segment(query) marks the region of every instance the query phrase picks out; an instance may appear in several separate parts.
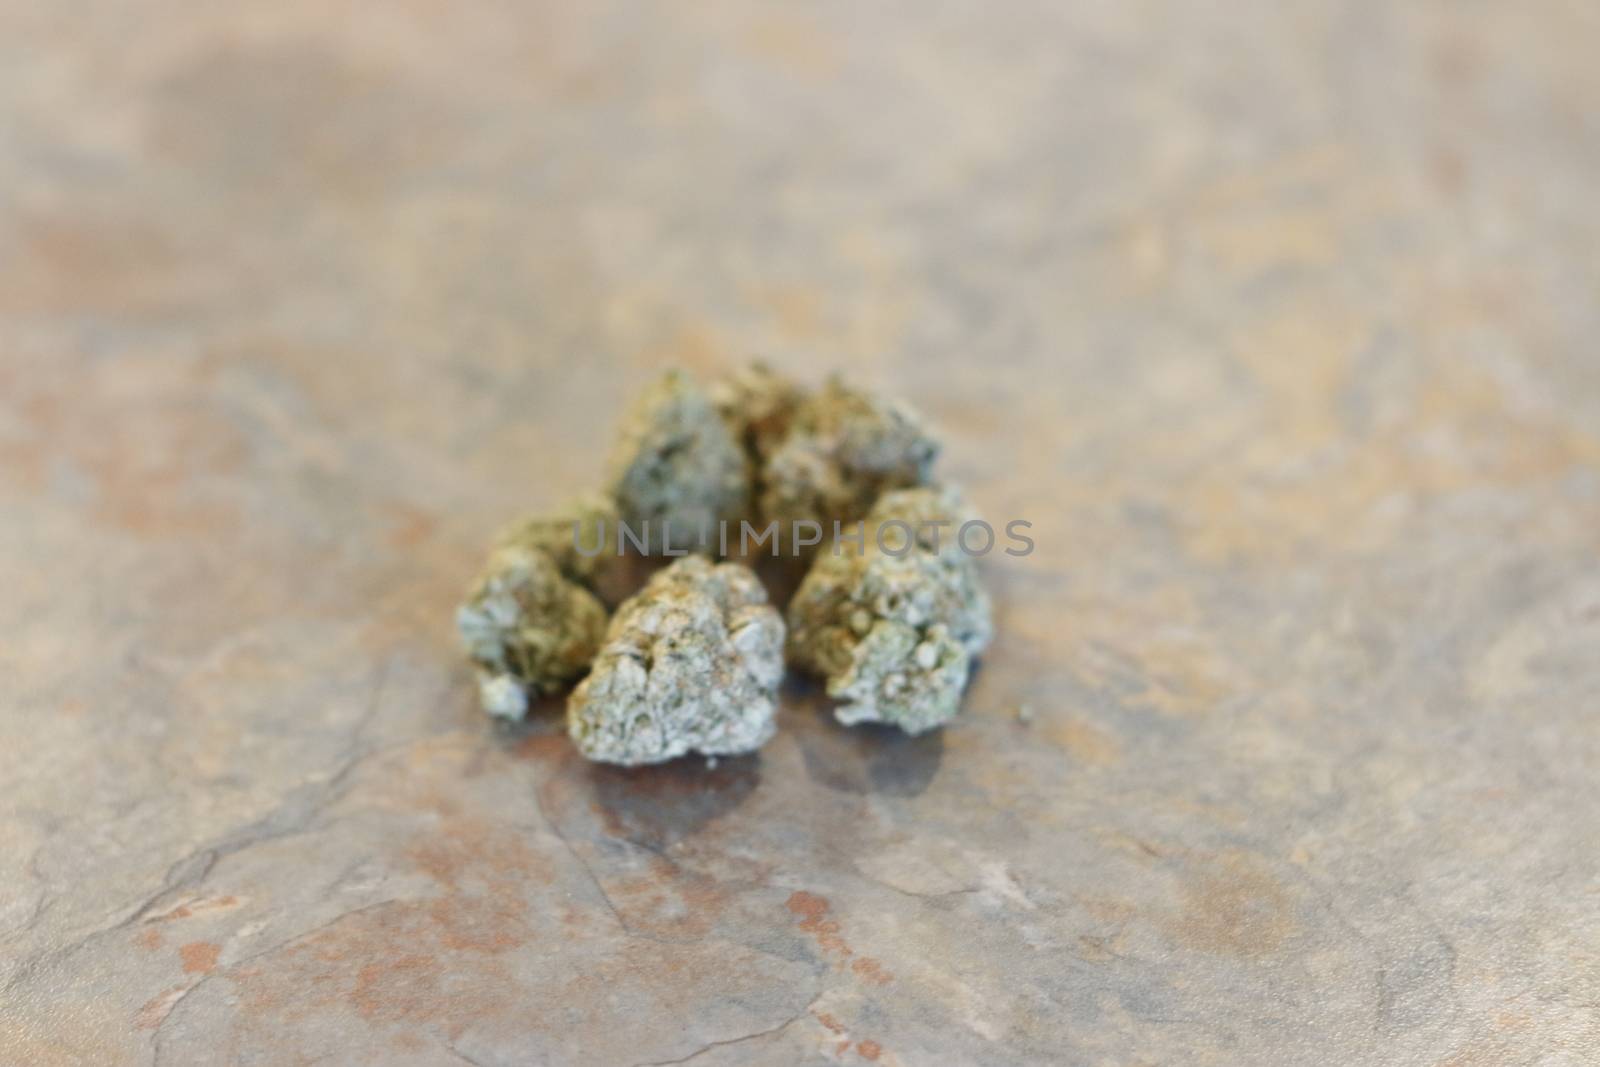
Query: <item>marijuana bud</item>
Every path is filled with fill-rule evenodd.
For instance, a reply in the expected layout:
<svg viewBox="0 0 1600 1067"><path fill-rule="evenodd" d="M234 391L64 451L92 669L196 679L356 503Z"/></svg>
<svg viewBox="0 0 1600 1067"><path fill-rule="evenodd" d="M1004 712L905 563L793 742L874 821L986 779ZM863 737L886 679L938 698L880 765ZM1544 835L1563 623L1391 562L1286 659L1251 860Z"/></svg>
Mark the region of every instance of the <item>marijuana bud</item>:
<svg viewBox="0 0 1600 1067"><path fill-rule="evenodd" d="M793 381L773 371L762 362L755 363L715 381L709 389L710 399L737 441L744 447L753 464L761 465L787 435L796 410L805 396L805 390Z"/></svg>
<svg viewBox="0 0 1600 1067"><path fill-rule="evenodd" d="M744 566L687 555L657 573L606 622L606 608L636 583L636 560L623 559L624 543L660 556L726 545L725 525L740 525L741 549L751 517L766 523L756 539L792 537L794 547L815 545L828 527L836 535L831 550L818 555L789 607L791 661L825 677L840 722L888 721L913 734L937 727L956 715L972 664L991 638L990 604L960 540L974 524L993 537L953 490L927 488L939 447L910 409L832 380L813 393L758 363L702 389L684 372L671 371L642 395L624 424L603 492L582 497L557 512L524 518L500 533L487 565L456 615L460 635L478 669L482 705L491 714L520 720L534 695L556 692L585 675L568 701L568 733L589 759L626 765L662 762L695 751L712 758L755 750L773 735L777 691L784 669L785 625L756 576ZM872 535L840 529L863 518Z"/></svg>
<svg viewBox="0 0 1600 1067"><path fill-rule="evenodd" d="M496 546L456 617L460 637L479 671L480 698L486 713L511 719L522 719L528 708L530 695L547 694L563 689L586 670L602 638L606 620L606 609L593 593L566 577L553 557L537 545L513 540Z"/></svg>
<svg viewBox="0 0 1600 1067"><path fill-rule="evenodd" d="M649 551L657 554L669 543L680 548L701 544L701 538L715 537L718 522L742 519L749 506L750 467L746 454L704 391L685 373L672 370L640 397L624 425L611 461L610 494L629 529L647 531L652 541Z"/></svg>
<svg viewBox="0 0 1600 1067"><path fill-rule="evenodd" d="M957 713L973 659L986 647L992 634L990 601L979 584L974 561L949 541L942 544L928 532L963 521L969 513L954 490L914 489L885 494L864 520L868 534L857 547L840 542L818 556L790 603L788 652L792 662L827 678L827 693L842 702L834 714L841 723L889 722L914 735L944 724Z"/></svg>
<svg viewBox="0 0 1600 1067"><path fill-rule="evenodd" d="M940 447L909 407L850 387L836 377L795 407L785 435L774 446L764 465L760 500L762 517L789 524L808 519L829 528L834 521L851 522L864 517L884 491L927 484Z"/></svg>
<svg viewBox="0 0 1600 1067"><path fill-rule="evenodd" d="M754 751L774 735L777 688L783 674L783 623L753 572L738 563L712 564L700 556L687 556L655 574L638 595L622 604L613 618L591 672L568 699L568 730L573 741L588 759L625 765L663 762L694 751L711 757Z"/></svg>
<svg viewBox="0 0 1600 1067"><path fill-rule="evenodd" d="M600 592L608 571L617 569L617 541L618 511L609 498L593 493L577 498L555 512L526 516L509 525L497 535L495 546L518 545L542 551L554 562L564 577L594 592Z"/></svg>

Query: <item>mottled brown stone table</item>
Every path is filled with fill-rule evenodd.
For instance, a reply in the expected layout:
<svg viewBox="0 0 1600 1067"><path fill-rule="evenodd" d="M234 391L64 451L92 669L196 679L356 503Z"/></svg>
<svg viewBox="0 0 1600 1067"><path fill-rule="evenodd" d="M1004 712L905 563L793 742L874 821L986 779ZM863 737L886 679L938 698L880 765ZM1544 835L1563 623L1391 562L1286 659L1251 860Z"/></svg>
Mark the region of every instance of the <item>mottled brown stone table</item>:
<svg viewBox="0 0 1600 1067"><path fill-rule="evenodd" d="M1590 3L882 4L57 4L9 0L0 31L0 1064L571 1064L1576 1065L1600 1063L1600 20ZM715 373L755 353L815 381L833 369L910 398L946 435L945 467L991 518L1033 521L1037 553L984 561L1000 632L955 726L922 738L835 726L815 686L790 686L777 739L756 757L623 773L577 759L553 713L501 730L479 715L449 616L497 524L589 486L626 396L667 364Z"/></svg>

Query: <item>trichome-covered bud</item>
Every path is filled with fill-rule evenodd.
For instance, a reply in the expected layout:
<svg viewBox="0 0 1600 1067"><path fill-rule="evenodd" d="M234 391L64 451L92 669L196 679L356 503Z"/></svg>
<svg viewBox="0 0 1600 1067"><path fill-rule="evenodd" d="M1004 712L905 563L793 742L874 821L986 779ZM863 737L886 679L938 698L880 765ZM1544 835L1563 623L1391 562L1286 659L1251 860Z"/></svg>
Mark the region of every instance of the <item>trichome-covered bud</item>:
<svg viewBox="0 0 1600 1067"><path fill-rule="evenodd" d="M974 561L960 550L948 529L971 517L959 497L950 490L918 489L886 494L866 518L862 546L843 540L820 553L789 605L789 660L826 678L827 693L841 702L834 715L841 723L888 722L913 735L944 724L957 713L973 659L986 647L992 634L990 601L979 583ZM945 530L935 551L932 530Z"/></svg>
<svg viewBox="0 0 1600 1067"><path fill-rule="evenodd" d="M560 691L586 671L603 637L607 611L595 594L566 577L550 553L527 543L502 543L494 551L457 614L457 627L464 645L479 670L480 696L485 712L497 716L520 720L528 709L530 697Z"/></svg>
<svg viewBox="0 0 1600 1067"><path fill-rule="evenodd" d="M760 465L774 451L787 435L795 412L805 397L803 388L788 378L773 371L765 363L756 362L713 382L709 390L711 400L738 442L743 446L754 464Z"/></svg>
<svg viewBox="0 0 1600 1067"><path fill-rule="evenodd" d="M863 517L884 491L927 484L940 447L911 408L847 386L835 377L795 408L787 433L768 456L762 472L761 516L788 524L809 519L829 530L834 521L850 522Z"/></svg>
<svg viewBox="0 0 1600 1067"><path fill-rule="evenodd" d="M777 689L783 673L783 623L751 570L737 563L714 564L691 555L656 573L638 595L619 606L589 676L573 691L568 704L568 733L581 752L592 760L625 765L663 762L693 751L712 757L753 751L773 736Z"/></svg>
<svg viewBox="0 0 1600 1067"><path fill-rule="evenodd" d="M599 591L609 570L616 569L618 560L617 539L618 512L611 500L600 494L585 494L552 513L541 513L520 518L505 528L496 536L495 547L516 545L543 551L555 562L563 576L593 591Z"/></svg>
<svg viewBox="0 0 1600 1067"><path fill-rule="evenodd" d="M716 542L719 522L738 522L749 508L750 466L744 450L703 390L685 373L672 370L638 399L625 423L611 461L610 490L623 522L641 538L648 534L650 554L661 554L664 550L697 549Z"/></svg>
<svg viewBox="0 0 1600 1067"><path fill-rule="evenodd" d="M889 553L901 554L913 548L938 554L959 554L959 535L962 525L980 518L954 486L932 486L890 491L879 497L863 524L864 536L869 535Z"/></svg>

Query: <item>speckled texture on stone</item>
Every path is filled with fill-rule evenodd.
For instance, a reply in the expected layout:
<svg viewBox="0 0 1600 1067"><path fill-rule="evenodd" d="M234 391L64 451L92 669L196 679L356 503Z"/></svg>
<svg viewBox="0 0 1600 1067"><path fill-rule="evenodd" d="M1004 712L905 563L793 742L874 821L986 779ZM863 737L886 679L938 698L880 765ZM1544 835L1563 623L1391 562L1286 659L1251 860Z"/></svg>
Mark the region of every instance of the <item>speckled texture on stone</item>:
<svg viewBox="0 0 1600 1067"><path fill-rule="evenodd" d="M1600 305L1600 78L1592 4L1531 2L732 4L89 3L0 3L0 1064L184 1065L840 1064L1569 1067L1596 1061L1600 866ZM585 762L563 734L559 699L511 731L484 721L449 618L499 525L597 486L618 412L669 364L708 380L755 355L808 384L832 372L917 405L946 445L939 466L990 520L1031 519L1036 553L981 561L998 629L954 723L921 737L837 724L814 687L784 692L778 734L754 757L626 770Z"/></svg>

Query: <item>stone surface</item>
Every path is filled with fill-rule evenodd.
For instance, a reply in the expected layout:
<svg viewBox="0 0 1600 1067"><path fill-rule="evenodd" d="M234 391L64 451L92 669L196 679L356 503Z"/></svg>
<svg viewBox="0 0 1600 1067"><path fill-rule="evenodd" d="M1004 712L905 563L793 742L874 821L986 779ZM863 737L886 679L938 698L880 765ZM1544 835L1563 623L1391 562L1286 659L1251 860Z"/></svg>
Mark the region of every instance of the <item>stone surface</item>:
<svg viewBox="0 0 1600 1067"><path fill-rule="evenodd" d="M1600 995L1600 305L1600 78L1593 7L1579 3L918 4L148 4L0 5L0 1026L0 1064L795 1064L1576 1065L1596 1062ZM786 691L777 736L754 757L629 771L588 765L562 733L559 700L509 732L482 717L451 615L497 527L594 487L624 403L670 363L708 377L756 355L811 385L832 370L915 404L946 445L940 465L988 519L1030 519L1037 552L982 561L998 630L953 725L920 737L836 724L815 688Z"/></svg>

